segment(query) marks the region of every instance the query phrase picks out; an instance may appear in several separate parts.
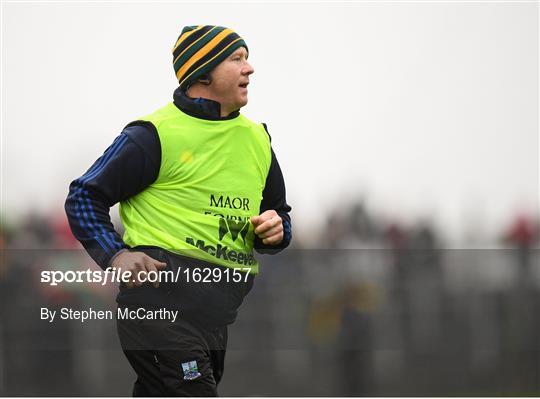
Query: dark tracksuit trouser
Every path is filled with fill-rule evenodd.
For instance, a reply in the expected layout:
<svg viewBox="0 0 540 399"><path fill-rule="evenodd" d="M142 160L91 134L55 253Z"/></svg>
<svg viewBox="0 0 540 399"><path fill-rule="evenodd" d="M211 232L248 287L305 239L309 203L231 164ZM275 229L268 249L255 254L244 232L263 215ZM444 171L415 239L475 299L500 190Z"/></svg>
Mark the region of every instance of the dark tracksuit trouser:
<svg viewBox="0 0 540 399"><path fill-rule="evenodd" d="M117 319L117 329L123 351L137 375L132 396L217 396L217 386L223 375L225 354L227 343L227 326L236 320L237 311L243 300L253 286L253 276L247 275L238 283L224 280L196 284L192 281L186 281L184 273L178 273L179 281L160 283L159 288L154 288L149 284L130 289L121 286L117 301L120 307L154 309L179 309L179 317L173 322L167 319ZM167 269L176 272L179 267L183 270L193 268L222 267L175 254L157 247L137 247L133 249L144 252L150 256L167 264Z"/></svg>
<svg viewBox="0 0 540 399"><path fill-rule="evenodd" d="M133 396L217 396L217 386L223 375L225 355L227 340L227 327L223 327L210 331L202 329L187 321L180 319L172 323L167 320L117 320L118 335L125 355L138 376L133 389ZM196 373L191 375L182 369L195 361Z"/></svg>

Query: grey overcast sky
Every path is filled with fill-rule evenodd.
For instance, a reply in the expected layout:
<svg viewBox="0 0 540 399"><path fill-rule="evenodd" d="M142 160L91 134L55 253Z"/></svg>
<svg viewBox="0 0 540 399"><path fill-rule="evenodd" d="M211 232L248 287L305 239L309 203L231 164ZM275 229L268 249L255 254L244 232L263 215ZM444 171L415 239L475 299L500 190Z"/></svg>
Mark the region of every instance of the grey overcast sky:
<svg viewBox="0 0 540 399"><path fill-rule="evenodd" d="M61 212L69 182L83 173L130 121L169 102L176 83L172 65L171 48L184 25L213 24L231 27L246 39L255 71L250 88L250 103L242 112L251 119L267 123L286 179L288 195L299 232L321 224L328 210L336 203L349 203L359 194L364 194L370 208L406 221L432 215L448 234L457 238L470 224L478 223L491 235L521 206L537 211L539 194L538 135L538 4L534 2L404 2L291 3L152 3L70 2L2 3L2 213L16 217L35 207L44 212Z"/></svg>

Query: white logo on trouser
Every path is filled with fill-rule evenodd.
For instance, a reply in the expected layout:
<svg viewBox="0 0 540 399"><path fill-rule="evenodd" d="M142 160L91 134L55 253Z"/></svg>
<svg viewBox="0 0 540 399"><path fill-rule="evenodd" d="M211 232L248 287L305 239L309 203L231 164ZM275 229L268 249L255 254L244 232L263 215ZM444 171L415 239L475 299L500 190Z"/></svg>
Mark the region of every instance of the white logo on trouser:
<svg viewBox="0 0 540 399"><path fill-rule="evenodd" d="M193 380L201 376L201 374L198 370L197 362L195 360L193 361L186 362L181 364L184 376L184 380Z"/></svg>

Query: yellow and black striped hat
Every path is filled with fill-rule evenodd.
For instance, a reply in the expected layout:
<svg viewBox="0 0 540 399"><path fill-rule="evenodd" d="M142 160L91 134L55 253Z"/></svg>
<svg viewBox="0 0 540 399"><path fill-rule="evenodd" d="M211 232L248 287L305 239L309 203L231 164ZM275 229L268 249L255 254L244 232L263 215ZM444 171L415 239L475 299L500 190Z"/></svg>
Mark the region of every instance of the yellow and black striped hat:
<svg viewBox="0 0 540 399"><path fill-rule="evenodd" d="M185 90L200 77L208 73L228 56L237 49L242 46L248 49L246 43L237 33L226 27L207 25L200 25L198 26L188 26L184 27L173 48L173 64L176 76L180 84L181 89Z"/></svg>

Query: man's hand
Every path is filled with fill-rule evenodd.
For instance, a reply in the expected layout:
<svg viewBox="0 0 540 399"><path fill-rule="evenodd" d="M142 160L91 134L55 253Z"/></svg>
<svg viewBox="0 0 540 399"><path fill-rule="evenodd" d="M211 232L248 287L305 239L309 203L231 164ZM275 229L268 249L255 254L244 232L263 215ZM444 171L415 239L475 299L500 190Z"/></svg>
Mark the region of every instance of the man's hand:
<svg viewBox="0 0 540 399"><path fill-rule="evenodd" d="M251 221L255 229L254 231L257 236L262 239L263 244L272 245L278 245L283 239L283 223L282 219L275 210L267 210L260 215L251 217Z"/></svg>
<svg viewBox="0 0 540 399"><path fill-rule="evenodd" d="M158 273L158 270L162 270L166 267L166 263L164 263L152 258L144 253L140 252L134 252L124 251L114 258L111 266L118 270L127 271L131 273L129 281L125 283L127 288L132 288L135 286L141 286L144 281L141 281L137 278L140 271L147 273L152 271ZM156 289L159 285L159 281L152 283Z"/></svg>

